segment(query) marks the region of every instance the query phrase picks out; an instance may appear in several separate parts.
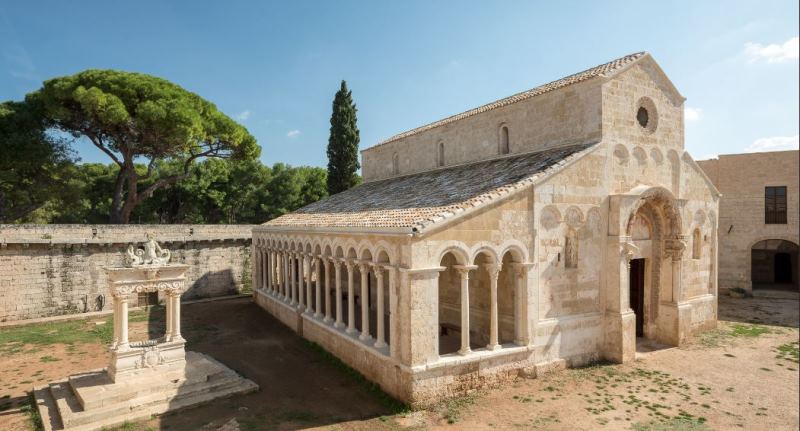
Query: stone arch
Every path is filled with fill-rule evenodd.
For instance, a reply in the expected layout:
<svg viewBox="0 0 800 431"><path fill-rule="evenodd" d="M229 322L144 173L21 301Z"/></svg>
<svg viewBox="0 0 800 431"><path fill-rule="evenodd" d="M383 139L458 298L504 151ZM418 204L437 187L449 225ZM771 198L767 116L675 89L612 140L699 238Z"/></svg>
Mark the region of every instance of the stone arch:
<svg viewBox="0 0 800 431"><path fill-rule="evenodd" d="M781 234L760 239L752 243L748 249L750 265L746 266L752 290L763 289L798 290L799 283L798 264L798 244L796 239Z"/></svg>
<svg viewBox="0 0 800 431"><path fill-rule="evenodd" d="M498 256L503 256L510 252L515 262L529 262L530 260L529 254L527 248L523 242L516 239L512 239L504 242L499 248L501 250L498 254Z"/></svg>
<svg viewBox="0 0 800 431"><path fill-rule="evenodd" d="M444 249L439 258L439 264L442 268L438 277L438 313L437 350L439 355L447 355L459 352L466 354L469 350L462 350L462 330L463 316L461 278L461 274L457 268L466 264L466 253L455 245Z"/></svg>
<svg viewBox="0 0 800 431"><path fill-rule="evenodd" d="M437 258L436 262L441 262L445 255L449 253L453 255L459 265L468 265L470 261L470 255L469 251L464 244L458 241L447 241L441 245L437 254L436 253Z"/></svg>
<svg viewBox="0 0 800 431"><path fill-rule="evenodd" d="M618 164L622 165L626 165L630 159L630 155L628 150L626 146L622 144L618 144L614 146L613 153L614 157Z"/></svg>
<svg viewBox="0 0 800 431"><path fill-rule="evenodd" d="M561 221L561 214L557 207L553 205L547 205L541 210L539 220L540 218L540 225L549 230L556 228L560 225Z"/></svg>
<svg viewBox="0 0 800 431"><path fill-rule="evenodd" d="M509 154L510 152L510 139L509 128L506 123L501 123L498 128L498 153L502 155Z"/></svg>
<svg viewBox="0 0 800 431"><path fill-rule="evenodd" d="M524 254L517 248L513 246L506 249L501 256L497 285L498 309L498 340L501 345L512 343L523 345L523 335L525 322L523 318L523 309L527 306L524 293L526 281L521 275Z"/></svg>
<svg viewBox="0 0 800 431"><path fill-rule="evenodd" d="M652 147L650 150L650 158L654 161L656 165L661 165L663 162L663 155L661 151L658 147Z"/></svg>
<svg viewBox="0 0 800 431"><path fill-rule="evenodd" d="M645 166L647 165L647 161L648 159L647 154L644 149L640 146L636 146L632 152L633 156L636 160L639 166Z"/></svg>
<svg viewBox="0 0 800 431"><path fill-rule="evenodd" d="M692 233L692 259L700 259L702 255L703 243L703 239L701 235L700 228L696 227Z"/></svg>
<svg viewBox="0 0 800 431"><path fill-rule="evenodd" d="M494 263L499 262L498 255L497 251L495 246L488 242L480 242L474 245L473 246L469 255L470 257L470 262L474 262L478 255L483 254L489 256Z"/></svg>
<svg viewBox="0 0 800 431"><path fill-rule="evenodd" d="M564 222L570 227L575 229L579 228L583 225L584 221L583 213L579 207L573 205L568 208L565 213L564 218Z"/></svg>
<svg viewBox="0 0 800 431"><path fill-rule="evenodd" d="M493 275L492 271L498 267L498 260L495 250L490 246L484 245L477 248L472 257L471 264L474 268L469 274L469 343L471 348L490 345L491 333L491 312L492 292L491 288Z"/></svg>
<svg viewBox="0 0 800 431"><path fill-rule="evenodd" d="M373 254L377 258L382 254L380 253L385 253L388 259L387 263L391 265L399 265L398 259L395 254L395 248L390 243L385 240L379 240L373 247L375 251Z"/></svg>

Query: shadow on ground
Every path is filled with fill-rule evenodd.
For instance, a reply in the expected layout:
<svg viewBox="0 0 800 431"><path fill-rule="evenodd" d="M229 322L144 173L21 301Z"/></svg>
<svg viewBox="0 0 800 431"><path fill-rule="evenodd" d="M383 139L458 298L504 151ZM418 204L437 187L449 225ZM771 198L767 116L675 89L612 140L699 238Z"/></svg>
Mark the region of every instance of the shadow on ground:
<svg viewBox="0 0 800 431"><path fill-rule="evenodd" d="M392 413L392 405L382 394L354 376L344 367L294 333L252 302L250 298L183 305L182 310L182 333L188 341L187 350L200 352L211 356L259 385L259 392L214 401L208 404L155 418L148 425L171 430L215 430L235 418L242 430L292 430L372 418ZM147 328L153 336L163 332L163 317L155 313Z"/></svg>
<svg viewBox="0 0 800 431"><path fill-rule="evenodd" d="M800 327L800 301L793 299L761 298L757 297L735 298L725 295L720 295L718 303L719 320L756 324L780 326L796 328Z"/></svg>

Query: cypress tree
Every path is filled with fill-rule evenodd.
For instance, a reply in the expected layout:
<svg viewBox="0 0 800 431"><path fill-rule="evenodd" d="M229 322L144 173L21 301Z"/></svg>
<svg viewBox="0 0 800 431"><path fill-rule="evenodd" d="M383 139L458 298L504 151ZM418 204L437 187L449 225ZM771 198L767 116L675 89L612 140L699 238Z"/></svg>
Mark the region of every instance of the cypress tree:
<svg viewBox="0 0 800 431"><path fill-rule="evenodd" d="M343 79L339 90L335 96L332 107L331 125L327 153L329 161L328 166L327 186L329 195L338 193L357 185L359 181L357 171L360 167L358 156L358 148L360 140L356 114L357 110L352 98L352 94Z"/></svg>

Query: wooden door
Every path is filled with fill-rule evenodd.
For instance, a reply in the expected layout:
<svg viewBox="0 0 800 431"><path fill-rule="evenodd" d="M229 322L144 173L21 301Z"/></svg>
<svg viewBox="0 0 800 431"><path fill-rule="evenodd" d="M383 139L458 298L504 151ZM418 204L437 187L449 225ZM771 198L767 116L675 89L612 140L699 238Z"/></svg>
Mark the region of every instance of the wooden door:
<svg viewBox="0 0 800 431"><path fill-rule="evenodd" d="M630 308L635 312L636 328L636 337L643 337L644 317L644 286L645 264L645 259L632 259L630 262L629 286L630 296Z"/></svg>

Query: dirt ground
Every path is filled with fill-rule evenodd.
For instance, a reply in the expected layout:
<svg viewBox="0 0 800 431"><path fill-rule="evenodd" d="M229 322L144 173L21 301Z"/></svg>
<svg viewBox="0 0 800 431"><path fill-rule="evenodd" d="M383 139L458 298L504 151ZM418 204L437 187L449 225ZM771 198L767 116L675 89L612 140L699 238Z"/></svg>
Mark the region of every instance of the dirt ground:
<svg viewBox="0 0 800 431"><path fill-rule="evenodd" d="M328 355L313 347L246 299L193 304L183 306L183 327L190 349L209 354L260 385L259 392L227 399L135 424L122 425L122 430L289 430L302 429L363 430L431 429L435 430L486 429L593 430L746 429L797 430L800 423L798 416L798 300L736 299L720 297L720 327L701 336L686 346L643 353L632 365L600 365L560 372L538 379L520 379L506 387L491 389L447 402L427 410L398 412L398 405ZM108 356L103 343L108 339L110 319L98 319L63 328L32 329L23 335L0 329L0 430L32 430L26 406L29 388L76 372L105 366ZM151 313L132 316L131 331L133 340L163 331L163 309L154 309ZM71 334L87 332L68 344L56 342L62 332ZM25 336L25 345L8 340Z"/></svg>

